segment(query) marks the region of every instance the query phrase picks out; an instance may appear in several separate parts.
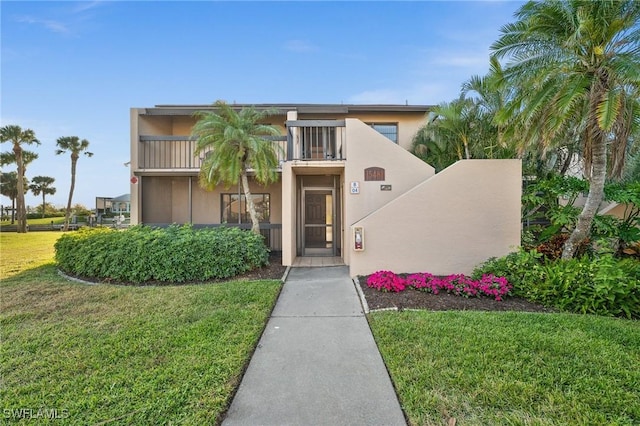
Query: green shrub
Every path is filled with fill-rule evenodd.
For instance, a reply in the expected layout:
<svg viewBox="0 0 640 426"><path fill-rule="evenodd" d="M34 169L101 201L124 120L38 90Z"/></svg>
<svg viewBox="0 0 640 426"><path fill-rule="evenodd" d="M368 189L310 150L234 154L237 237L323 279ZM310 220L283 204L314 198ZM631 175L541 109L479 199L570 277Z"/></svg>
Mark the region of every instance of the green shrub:
<svg viewBox="0 0 640 426"><path fill-rule="evenodd" d="M488 273L504 276L514 286L513 294L541 304L576 313L587 313L608 316L623 316L629 318L640 318L640 262L632 259L617 259L611 254L602 254L594 258L586 256L566 261L562 260L542 260L541 255L533 251L522 250L497 259L493 258L476 268L472 276L475 278Z"/></svg>
<svg viewBox="0 0 640 426"><path fill-rule="evenodd" d="M174 225L164 229L138 226L122 231L99 227L65 234L55 244L56 260L60 269L68 273L107 281L141 283L153 281L179 283L179 282L229 278L250 270L268 264L268 251L261 236L234 227L223 227L194 230L190 225L178 226Z"/></svg>
<svg viewBox="0 0 640 426"><path fill-rule="evenodd" d="M530 298L528 292L528 284L532 282L538 282L544 279L543 269L541 261L542 255L535 250L521 251L511 253L506 256L499 258L492 258L476 268L471 275L473 279L479 280L484 274L492 274L495 276L505 277L509 283L513 285L512 294L515 296Z"/></svg>

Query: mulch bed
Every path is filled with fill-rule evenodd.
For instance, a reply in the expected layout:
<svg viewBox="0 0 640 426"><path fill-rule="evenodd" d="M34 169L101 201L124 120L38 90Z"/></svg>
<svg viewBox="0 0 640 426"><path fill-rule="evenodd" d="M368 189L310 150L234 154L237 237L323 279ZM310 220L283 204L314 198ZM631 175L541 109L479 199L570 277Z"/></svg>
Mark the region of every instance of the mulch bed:
<svg viewBox="0 0 640 426"><path fill-rule="evenodd" d="M437 311L450 310L502 311L547 312L554 312L554 310L518 297L507 297L500 302L488 297L468 297L458 296L442 292L437 295L409 288L401 292L382 292L366 286L366 276L360 276L358 279L369 308L371 310L394 308L399 310L408 309L421 309Z"/></svg>

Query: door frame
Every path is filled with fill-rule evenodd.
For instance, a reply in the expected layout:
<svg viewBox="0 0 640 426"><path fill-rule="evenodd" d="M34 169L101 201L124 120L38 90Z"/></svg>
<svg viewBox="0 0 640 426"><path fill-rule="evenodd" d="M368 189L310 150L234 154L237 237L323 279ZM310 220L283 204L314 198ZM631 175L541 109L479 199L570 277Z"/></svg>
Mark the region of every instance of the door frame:
<svg viewBox="0 0 640 426"><path fill-rule="evenodd" d="M339 237L336 217L337 211L336 192L334 187L303 187L301 190L301 205L300 212L301 220L298 228L301 244L301 252L302 256L332 257L337 255L337 245L336 241ZM328 224L311 226L306 223L306 203L307 193L315 193L319 192L325 195L331 194L331 206L332 222L329 226ZM312 251L307 247L306 238L306 232L307 227L321 227L325 228L330 227L332 228L331 232L332 240L331 248L321 249L316 248Z"/></svg>

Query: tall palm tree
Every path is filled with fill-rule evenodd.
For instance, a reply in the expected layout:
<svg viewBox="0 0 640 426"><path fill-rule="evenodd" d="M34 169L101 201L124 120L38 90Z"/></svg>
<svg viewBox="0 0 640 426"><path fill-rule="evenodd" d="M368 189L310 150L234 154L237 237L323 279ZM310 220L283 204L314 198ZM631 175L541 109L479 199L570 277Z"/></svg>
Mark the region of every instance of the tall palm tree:
<svg viewBox="0 0 640 426"><path fill-rule="evenodd" d="M35 134L31 129L23 129L19 126L15 125L7 125L0 129L0 143L9 142L12 144L12 154L17 166L17 207L17 215L18 227L17 232L22 233L27 233L26 209L24 196L26 192L25 184L24 180L26 167L24 154L23 145L40 144L40 142L36 139ZM3 161L5 161L7 153L6 152ZM32 156L31 160L35 159Z"/></svg>
<svg viewBox="0 0 640 426"><path fill-rule="evenodd" d="M511 91L501 83L503 72L502 66L497 59L491 57L489 73L483 76L474 75L462 85L461 95L472 100L475 108L475 127L477 128L475 137L476 153L476 157L493 159L500 158L515 158L516 150L505 136L505 126L495 121L496 113L501 110L511 95Z"/></svg>
<svg viewBox="0 0 640 426"><path fill-rule="evenodd" d="M236 111L224 101L216 101L214 105L216 112L202 111L196 113L198 120L192 130L192 134L197 137L195 155L206 154L200 170L199 181L204 188L211 189L221 183L227 188L241 181L252 223L252 232L260 234L258 218L250 191L247 172L251 168L255 180L259 183L265 185L278 179L278 158L275 145L266 138L280 135L279 129L261 123L267 116L272 115L272 111L257 111L253 106Z"/></svg>
<svg viewBox="0 0 640 426"><path fill-rule="evenodd" d="M499 59L507 58L508 62L504 69L504 81L519 90L498 117L504 120L517 115L523 124L521 135L525 143L547 146L554 140L556 135L572 128L579 129L582 142L584 174L591 184L586 202L575 227L564 247L562 257L566 259L573 257L578 244L589 236L592 222L603 199L604 184L607 177L607 163L613 166L609 171L609 176L619 175L623 169L629 141L634 126L640 125L640 109L638 105L640 94L640 2L632 0L565 0L559 1L548 0L540 2L531 1L522 6L515 14L517 21L501 28L502 35L492 46L492 54Z"/></svg>
<svg viewBox="0 0 640 426"><path fill-rule="evenodd" d="M35 196L42 194L42 218L46 217L45 216L46 204L45 199L46 195L52 195L56 193L56 188L51 186L55 182L54 178L46 176L35 176L32 180L29 188Z"/></svg>
<svg viewBox="0 0 640 426"><path fill-rule="evenodd" d="M57 139L56 144L58 148L55 152L58 155L68 152L70 153L71 161L71 182L68 200L65 215L64 229L66 232L69 228L69 222L71 211L73 193L75 188L76 170L77 162L81 154L91 157L93 153L87 151L90 142L85 139L80 140L77 136L70 136L68 137L61 137Z"/></svg>
<svg viewBox="0 0 640 426"><path fill-rule="evenodd" d="M17 172L9 172L7 173L2 173L0 183L0 193L7 197L11 200L12 204L11 224L14 224L15 220L16 212L16 202L18 189L17 184Z"/></svg>

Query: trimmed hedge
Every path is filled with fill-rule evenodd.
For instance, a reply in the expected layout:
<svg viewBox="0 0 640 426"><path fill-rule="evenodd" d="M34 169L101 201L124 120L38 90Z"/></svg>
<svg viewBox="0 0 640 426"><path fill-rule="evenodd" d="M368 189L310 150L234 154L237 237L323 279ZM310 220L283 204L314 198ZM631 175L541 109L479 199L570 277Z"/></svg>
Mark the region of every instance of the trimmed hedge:
<svg viewBox="0 0 640 426"><path fill-rule="evenodd" d="M55 243L55 258L59 268L66 273L107 281L136 283L155 282L176 283L228 278L268 264L268 250L261 236L233 227L220 227L195 230L189 225L174 225L167 228L155 228L139 225L122 231L101 227L81 230L73 233L66 233Z"/></svg>
<svg viewBox="0 0 640 426"><path fill-rule="evenodd" d="M593 258L586 256L565 261L561 259L555 260L545 259L542 255L534 250L528 251L522 250L500 258L490 259L475 269L472 276L479 277L488 273L504 276L513 286L513 294L544 305L575 313L584 313L640 319L640 262L633 259L618 259L609 254L605 254Z"/></svg>

